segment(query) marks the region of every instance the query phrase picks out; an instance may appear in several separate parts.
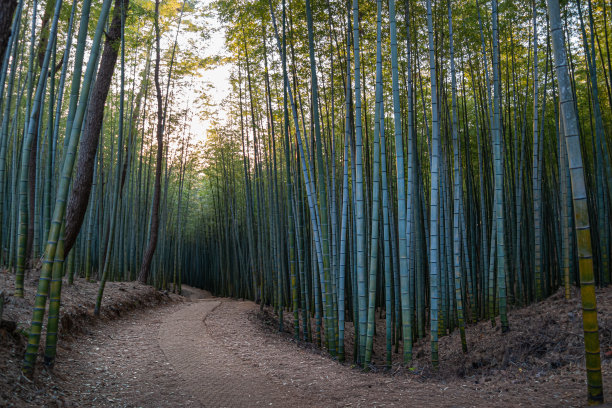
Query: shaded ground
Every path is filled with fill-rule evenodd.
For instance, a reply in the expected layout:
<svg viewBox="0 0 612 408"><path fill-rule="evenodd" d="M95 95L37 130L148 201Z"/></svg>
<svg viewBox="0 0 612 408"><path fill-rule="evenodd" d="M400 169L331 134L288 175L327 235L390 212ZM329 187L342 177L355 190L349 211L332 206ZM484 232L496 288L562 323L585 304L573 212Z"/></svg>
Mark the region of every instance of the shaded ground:
<svg viewBox="0 0 612 408"><path fill-rule="evenodd" d="M184 287L185 302L170 302L130 313L101 324L89 324L72 341L62 340L57 366L52 374L39 369L36 379L41 396L29 403L14 397L9 400L19 406L43 405L60 406L250 407L254 406L311 407L349 406L583 406L587 398L581 346L581 323L577 297L566 303L562 298L553 298L528 308L513 311L510 315L511 332L502 336L488 321L467 328L470 353L462 355L457 334L443 337L440 343L441 369L436 373L428 368L428 343L415 346L416 359L411 370L394 365L393 370L364 373L348 364L340 364L309 344L295 341L290 333L278 333L272 312L259 312L259 307L252 302L213 298L206 291ZM598 292L603 351L610 347L610 325L612 302L612 289ZM611 360L603 360L604 380L612 377ZM381 328L377 346L377 358L382 358L383 332ZM23 380L10 387L31 389L35 386ZM7 361L0 372L19 361L21 357L16 361ZM5 382L0 384L0 395L6 395ZM109 305L113 303L111 289Z"/></svg>
<svg viewBox="0 0 612 408"><path fill-rule="evenodd" d="M439 353L440 369L435 371L431 368L429 335L424 339L414 344L412 363L408 374L416 374L425 379L448 380L463 379L478 383L489 382L500 375L512 384L526 384L533 381L543 382L567 379L581 385L586 375L584 368L584 347L580 293L578 289L572 288L571 298L565 301L563 289L544 301L521 308L509 311L510 332L502 334L498 317L494 327L489 320L466 326L468 353L463 354L458 330L439 338ZM604 380L612 374L612 297L612 287L597 290L598 316ZM372 370L377 371L384 370L386 352L384 312L381 319L378 311ZM271 308L265 308L255 316L268 331L277 331L278 321ZM346 322L346 361L352 361L354 338L354 329L351 322ZM284 334L287 338L293 331L293 314L284 313ZM401 344L398 353L393 353L394 366L392 370L397 375L405 370L399 366L402 350Z"/></svg>
<svg viewBox="0 0 612 408"><path fill-rule="evenodd" d="M72 286L64 285L62 289L62 303L60 309L60 320L58 350L58 368L52 376L41 363L37 365L34 380L30 381L21 376L21 368L38 280L38 274L33 272L26 276L24 284L25 297L21 299L13 297L14 289L14 275L0 271L0 291L4 291L6 298L0 325L0 406L59 406L70 405L72 397L67 391L64 383L79 383L79 379L68 375L65 382L60 368L75 346L80 347L76 341L97 331L105 330L107 323L138 310L181 301L182 297L172 294L155 290L151 287L132 282L108 282L105 289L100 318L94 318L93 311L99 283L76 278ZM44 350L44 335L40 350Z"/></svg>
<svg viewBox="0 0 612 408"><path fill-rule="evenodd" d="M545 332L559 342L550 349L560 348L564 341L555 337L557 331L565 329L562 321L556 330L546 323L549 317L537 315L545 309L551 313L564 313L559 301L553 299L529 308L511 312L510 320L513 330L504 342L501 335L486 322L467 328L472 352L462 355L458 336L447 336L440 341L440 370L434 374L429 367L428 352L420 351L429 347L428 343L417 345L414 353L426 355L416 359L412 370L400 368L397 363L390 371L364 373L348 365L341 365L327 357L326 353L304 343L296 349L296 343L290 333L277 334L277 321L262 318L262 312L249 302L225 302L206 319L218 341L230 348L248 362L256 366L280 384L291 385L310 396L309 406L407 406L411 403L421 406L583 406L586 401L585 372L581 361L555 369L545 369L527 358L523 367L518 360L501 369L501 359L496 367L483 365L466 373L457 374L456 367L472 366L472 361L494 361L488 358L518 339L539 338ZM600 293L603 310L610 309L612 290ZM604 380L612 375L610 360L603 360ZM509 351L508 362L521 355L523 343L518 343L517 352ZM236 336L233 332L242 333L250 332L248 336ZM610 315L600 317L606 325ZM605 387L607 401L612 397ZM394 361L399 361L400 355L394 355ZM533 349L541 349L537 344L533 344ZM378 330L382 337L385 330ZM256 329L252 331L244 327Z"/></svg>

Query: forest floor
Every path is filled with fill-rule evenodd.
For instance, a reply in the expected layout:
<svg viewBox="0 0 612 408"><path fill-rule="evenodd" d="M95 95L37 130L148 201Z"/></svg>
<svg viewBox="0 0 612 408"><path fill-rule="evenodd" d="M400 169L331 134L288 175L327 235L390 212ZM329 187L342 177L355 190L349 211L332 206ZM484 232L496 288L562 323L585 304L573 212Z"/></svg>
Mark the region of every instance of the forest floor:
<svg viewBox="0 0 612 408"><path fill-rule="evenodd" d="M28 323L34 280L26 284L26 300L19 302L12 297L6 306L0 336L0 406L121 407L241 407L264 406L293 407L368 406L451 406L455 407L584 406L586 393L581 320L578 292L567 302L560 293L540 303L512 311L509 316L511 332L503 334L486 321L466 328L469 352L462 354L457 332L440 339L440 369L433 372L428 362L428 341L423 341L414 346L415 359L410 369L399 366L400 354L393 354L395 364L390 371L380 368L380 359L384 357L384 319L378 331L373 371L365 373L349 364L340 364L309 343L294 340L290 332L292 316L286 313L285 332L278 333L278 321L270 309L261 310L254 302L211 297L208 292L184 286L182 297L132 283L108 283L102 319L93 319L91 312L97 284L79 280L63 294L62 330L56 366L52 371L38 366L33 383L19 376L24 343L23 331ZM612 288L597 291L603 353L610 351L612 344ZM612 377L612 358L602 360L606 400L612 400L608 379ZM0 288L12 293L12 275L0 275ZM352 337L347 337L347 349L351 349ZM10 329L10 322L16 322L18 329ZM347 335L353 331L348 324Z"/></svg>

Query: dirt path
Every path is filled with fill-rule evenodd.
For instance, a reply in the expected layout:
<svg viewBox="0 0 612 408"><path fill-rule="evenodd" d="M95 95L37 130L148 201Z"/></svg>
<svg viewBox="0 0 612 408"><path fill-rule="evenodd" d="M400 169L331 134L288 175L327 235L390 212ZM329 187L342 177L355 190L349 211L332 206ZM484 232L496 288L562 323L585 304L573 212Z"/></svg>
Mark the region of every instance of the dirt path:
<svg viewBox="0 0 612 408"><path fill-rule="evenodd" d="M250 302L211 298L207 292L187 288L186 293L191 301L141 312L93 329L60 353L56 372L79 399L78 406L239 407L266 406L291 407L371 406L483 406L579 406L585 401L585 385L580 383L553 384L541 378L525 384L513 384L495 379L450 381L424 380L420 376L365 373L332 360L319 351L305 346L300 347L289 337L263 329L256 315L258 306Z"/></svg>
<svg viewBox="0 0 612 408"><path fill-rule="evenodd" d="M219 407L282 406L298 406L303 399L299 398L295 390L275 389L274 384L266 375L255 369L217 341L211 334L204 320L222 303L217 300L201 300L166 317L161 324L159 332L159 344L165 356L182 380L182 387L197 398L204 406Z"/></svg>

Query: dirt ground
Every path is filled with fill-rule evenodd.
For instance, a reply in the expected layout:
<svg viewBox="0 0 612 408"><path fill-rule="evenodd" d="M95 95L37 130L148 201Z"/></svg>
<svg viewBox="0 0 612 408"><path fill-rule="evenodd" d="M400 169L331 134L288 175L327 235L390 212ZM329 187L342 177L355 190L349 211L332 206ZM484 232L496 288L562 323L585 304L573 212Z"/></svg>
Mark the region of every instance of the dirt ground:
<svg viewBox="0 0 612 408"><path fill-rule="evenodd" d="M90 317L74 323L80 330L66 330L60 341L56 368L51 372L39 367L33 384L16 376L22 359L17 332L0 332L0 406L189 407L249 407L254 406L307 407L356 406L446 406L450 407L533 406L584 406L586 395L581 319L578 293L567 303L560 293L543 302L509 313L511 332L503 334L488 321L467 327L469 353L461 353L458 332L440 339L440 370L430 369L427 340L415 345L415 360L409 369L399 366L400 354L395 354L392 370L381 369L381 360L384 356L384 319L381 323L375 351L375 370L365 373L348 363L341 364L310 344L295 341L291 333L291 317L286 313L286 332L278 333L274 313L248 301L214 298L207 292L185 286L183 298L131 283L118 283L109 286L106 316L98 323ZM602 346L602 352L610 351L612 332L612 288L598 291ZM79 303L81 291L97 290L96 284L79 281L75 284L74 304L66 302L66 310L89 310L93 305ZM612 359L604 359L602 363L607 401L612 399L607 385L612 373ZM10 277L0 277L0 289L10 285ZM4 320L15 314L10 302L5 311ZM129 308L119 309L118 303L134 305L135 310L125 313Z"/></svg>
<svg viewBox="0 0 612 408"><path fill-rule="evenodd" d="M578 288L572 288L570 299L566 301L562 289L544 301L509 311L510 332L502 334L498 316L494 327L489 320L466 326L468 354L462 352L459 331L455 330L449 335L439 337L439 352L440 370L433 370L430 361L430 348L429 335L414 344L413 351L413 360L409 368L410 374L441 380L460 378L490 381L487 377L501 375L515 383L523 383L526 377L540 378L550 374L573 373L577 375L576 381L582 381L584 372L584 348L580 294ZM612 370L612 288L597 289L598 317L603 368ZM378 311L371 370L376 371L385 370L386 345L384 312ZM269 331L277 331L279 321L270 308L257 312L257 317ZM352 322L347 322L345 332L346 362L353 360L354 329ZM284 313L284 335L293 334L293 314ZM399 353L393 353L393 372L398 373L406 369L400 366L402 347L400 343Z"/></svg>
<svg viewBox="0 0 612 408"><path fill-rule="evenodd" d="M73 346L85 336L99 330L104 330L108 323L139 310L153 308L166 304L172 304L184 300L180 296L155 290L151 287L132 282L108 282L105 288L100 317L94 318L93 313L99 283L76 278L72 286L64 284L62 290L62 302L60 308L60 320L57 363L55 372L48 371L40 361L36 368L36 373L32 382L21 375L21 364L27 342L27 337L38 280L38 273L31 273L26 276L24 284L25 297L21 299L13 297L14 289L14 274L0 271L0 289L6 296L2 317L0 321L0 407L9 406L66 406L74 398L66 393L65 383L79 383L79 379L69 375L64 382L60 367L71 352ZM44 330L40 350L44 349Z"/></svg>

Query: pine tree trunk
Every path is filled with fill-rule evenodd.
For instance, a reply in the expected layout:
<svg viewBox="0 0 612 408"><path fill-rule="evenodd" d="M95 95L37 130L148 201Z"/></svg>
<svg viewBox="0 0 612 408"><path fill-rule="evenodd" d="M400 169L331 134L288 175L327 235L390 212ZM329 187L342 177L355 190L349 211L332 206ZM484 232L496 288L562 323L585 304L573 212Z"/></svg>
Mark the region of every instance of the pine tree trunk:
<svg viewBox="0 0 612 408"><path fill-rule="evenodd" d="M17 5L17 0L8 0L0 2L0 61L4 58L9 39L11 35L12 22L15 9Z"/></svg>
<svg viewBox="0 0 612 408"><path fill-rule="evenodd" d="M118 55L119 47L118 43L121 33L121 17L122 9L121 2L123 1L123 8L127 9L129 0L115 0L112 20L106 35L104 50L101 59L95 84L91 92L91 99L85 121L86 125L81 139L76 173L67 208L66 221L65 254L69 253L75 242L82 225L87 208L93 180L93 173L95 160L104 114L104 109Z"/></svg>
<svg viewBox="0 0 612 408"><path fill-rule="evenodd" d="M146 284L150 273L152 259L157 245L159 229L159 212L161 189L161 177L163 157L163 107L161 89L159 77L160 55L159 5L159 0L156 0L155 11L156 52L156 57L154 73L154 81L156 89L157 102L158 106L158 118L156 134L157 138L157 153L155 179L150 228L150 237L143 259L138 279L141 283Z"/></svg>

